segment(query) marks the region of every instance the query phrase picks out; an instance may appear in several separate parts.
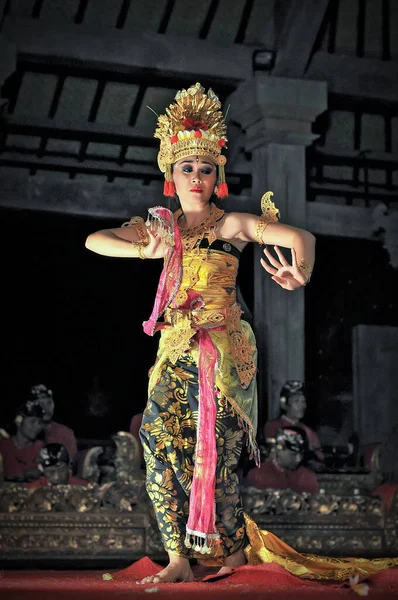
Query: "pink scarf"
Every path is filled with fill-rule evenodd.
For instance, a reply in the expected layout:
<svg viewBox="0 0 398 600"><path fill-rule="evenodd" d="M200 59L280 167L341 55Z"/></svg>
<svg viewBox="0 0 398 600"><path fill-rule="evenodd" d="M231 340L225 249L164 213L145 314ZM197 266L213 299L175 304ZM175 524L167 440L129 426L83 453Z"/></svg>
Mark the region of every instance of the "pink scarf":
<svg viewBox="0 0 398 600"><path fill-rule="evenodd" d="M188 548L192 547L195 551L203 554L211 552L211 548L220 537L215 525L215 487L217 456L215 428L217 408L214 398L215 390L215 371L217 364L217 351L207 330L201 327L195 335L199 345L198 377L199 385L199 406L194 470L189 502L189 515L186 531L185 544ZM152 208L152 214L168 225L173 234L174 240L174 245L165 256L164 265L159 281L153 309L149 320L143 323L144 332L152 336L155 332L164 327L164 323L158 323L158 319L173 300L180 286L182 277L182 247L180 231L176 219L168 209L161 207Z"/></svg>
<svg viewBox="0 0 398 600"><path fill-rule="evenodd" d="M167 226L174 240L174 247L170 247L164 259L164 265L160 277L153 309L149 320L143 323L144 332L148 335L153 336L159 328L158 320L164 311L174 298L181 284L182 272L182 245L180 231L177 224L177 220L169 209L160 206L150 210L151 214Z"/></svg>

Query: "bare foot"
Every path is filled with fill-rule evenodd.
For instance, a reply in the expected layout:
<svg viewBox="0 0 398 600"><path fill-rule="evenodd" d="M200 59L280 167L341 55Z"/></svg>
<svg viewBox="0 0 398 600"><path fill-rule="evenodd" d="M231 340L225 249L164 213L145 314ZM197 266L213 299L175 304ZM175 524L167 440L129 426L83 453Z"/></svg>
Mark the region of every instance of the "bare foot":
<svg viewBox="0 0 398 600"><path fill-rule="evenodd" d="M135 582L138 584L146 584L151 583L155 584L159 583L188 582L193 582L194 576L190 566L189 560L184 558L172 555L170 558L170 562L168 566L155 575L148 576L139 581Z"/></svg>
<svg viewBox="0 0 398 600"><path fill-rule="evenodd" d="M243 549L238 551L226 558L225 558L223 567L216 573L220 575L230 573L234 569L238 567L246 565L246 557L244 553Z"/></svg>

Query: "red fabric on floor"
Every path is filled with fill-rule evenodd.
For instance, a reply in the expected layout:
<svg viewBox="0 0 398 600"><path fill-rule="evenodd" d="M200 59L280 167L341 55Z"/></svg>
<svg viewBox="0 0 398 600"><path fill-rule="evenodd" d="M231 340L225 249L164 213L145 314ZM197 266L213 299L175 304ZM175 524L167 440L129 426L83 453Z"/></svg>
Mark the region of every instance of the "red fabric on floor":
<svg viewBox="0 0 398 600"><path fill-rule="evenodd" d="M347 584L335 583L321 583L302 580L290 574L283 568L275 564L248 565L237 569L229 576L221 578L209 575L203 580L205 572L201 566L194 570L197 579L190 583L136 585L136 581L148 575L157 573L162 568L146 557L125 569L111 572L113 579L107 582L102 579L103 571L3 571L0 581L0 600L93 600L148 599L148 594L154 594L157 600L165 599L208 598L233 600L243 595L250 595L250 600L258 600L265 597L269 600L295 599L330 600L336 598L349 598L353 599L358 597ZM384 600L398 597L398 568L375 574L369 581L369 597L373 600Z"/></svg>

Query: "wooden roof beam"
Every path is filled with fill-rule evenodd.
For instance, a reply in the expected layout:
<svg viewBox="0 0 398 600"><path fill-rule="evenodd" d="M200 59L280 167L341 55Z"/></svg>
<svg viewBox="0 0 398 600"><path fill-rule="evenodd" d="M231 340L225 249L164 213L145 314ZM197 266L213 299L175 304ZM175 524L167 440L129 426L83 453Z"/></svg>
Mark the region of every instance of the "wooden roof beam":
<svg viewBox="0 0 398 600"><path fill-rule="evenodd" d="M6 17L3 29L4 35L15 42L19 58L35 62L49 62L53 65L70 65L121 73L128 75L139 72L144 72L163 77L175 77L187 79L191 82L200 77L237 84L247 78L252 72L253 53L262 47L237 44L223 45L204 40L150 33L127 32L122 30L100 31L82 26L63 24L61 28L51 27L40 20Z"/></svg>
<svg viewBox="0 0 398 600"><path fill-rule="evenodd" d="M120 126L104 124L80 120L81 121L71 121L67 119L53 118L39 118L29 115L5 115L4 120L4 129L6 133L13 134L44 136L50 138L73 140L94 141L102 143L134 145L156 147L160 144L153 136L153 130L140 127Z"/></svg>
<svg viewBox="0 0 398 600"><path fill-rule="evenodd" d="M339 55L320 51L315 53L307 71L305 75L306 79L327 81L329 93L355 99L359 101L370 101L390 104L398 112L398 64L392 61L384 61L376 59Z"/></svg>
<svg viewBox="0 0 398 600"><path fill-rule="evenodd" d="M325 146L315 146L313 149L313 158L322 164L341 165L350 165L362 168L364 167L398 169L398 154L370 150L349 150L346 148L329 144Z"/></svg>
<svg viewBox="0 0 398 600"><path fill-rule="evenodd" d="M283 77L302 77L304 74L310 59L316 40L327 10L330 0L291 0L290 6L278 44L275 67L271 75Z"/></svg>

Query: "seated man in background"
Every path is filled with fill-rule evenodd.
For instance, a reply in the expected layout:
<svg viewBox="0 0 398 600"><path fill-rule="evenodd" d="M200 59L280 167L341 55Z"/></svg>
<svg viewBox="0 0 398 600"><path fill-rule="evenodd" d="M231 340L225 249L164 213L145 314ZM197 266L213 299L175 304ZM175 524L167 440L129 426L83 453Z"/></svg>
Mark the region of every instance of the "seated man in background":
<svg viewBox="0 0 398 600"><path fill-rule="evenodd" d="M55 443L49 443L42 447L39 452L39 468L41 472L41 477L37 480L27 484L26 487L52 486L61 485L89 485L89 481L72 476L70 466L70 460L68 452L66 448L63 444Z"/></svg>
<svg viewBox="0 0 398 600"><path fill-rule="evenodd" d="M77 451L77 445L74 433L70 428L62 424L53 421L54 409L54 403L52 390L48 389L44 384L39 384L31 387L30 391L32 398L43 408L44 434L44 441L46 444L53 443L63 444L67 449L70 459L73 460Z"/></svg>
<svg viewBox="0 0 398 600"><path fill-rule="evenodd" d="M272 445L277 431L282 427L292 425L299 427L304 430L308 441L308 448L309 452L314 454L316 460L322 462L324 457L319 439L315 432L300 420L304 417L307 406L306 399L304 393L304 383L297 380L286 381L280 392L280 404L281 414L279 418L275 420L267 421L264 427L264 436L267 443Z"/></svg>
<svg viewBox="0 0 398 600"><path fill-rule="evenodd" d="M44 444L39 438L44 431L43 410L35 401L28 400L20 409L15 421L16 432L7 439L0 439L0 453L2 457L4 478L6 481L25 482L32 481L40 477L39 464L39 452Z"/></svg>
<svg viewBox="0 0 398 600"><path fill-rule="evenodd" d="M275 445L272 450L270 456L263 462L259 468L256 467L250 470L243 481L243 486L253 486L259 488L285 489L289 488L299 493L303 492L316 493L319 491L318 481L315 473L301 464L308 445L305 432L300 427L294 426L289 427L283 427L276 432L275 439Z"/></svg>

